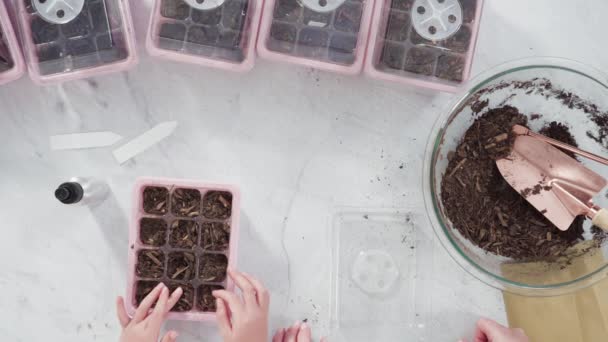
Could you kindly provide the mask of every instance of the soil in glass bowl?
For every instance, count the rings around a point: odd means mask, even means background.
[[[504,179],[497,168],[495,160],[508,156],[514,139],[511,133],[511,127],[516,124],[526,126],[529,119],[516,108],[509,106],[505,106],[488,110],[485,114],[478,117],[468,129],[456,149],[448,155],[449,162],[441,184],[441,199],[447,215],[457,230],[471,242],[486,251],[516,260],[540,260],[563,256],[567,249],[583,240],[583,230],[584,217],[578,217],[566,231],[561,231],[525,200],[525,196],[551,190],[539,186],[518,193]],[[578,146],[567,125],[557,122],[549,122],[541,129],[540,133],[571,145]],[[592,230],[595,239],[599,240],[605,238],[605,233],[594,226]],[[479,103],[471,107],[476,111],[482,111],[487,104]]]

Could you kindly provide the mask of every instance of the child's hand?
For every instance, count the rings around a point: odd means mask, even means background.
[[[130,319],[125,309],[124,300],[122,297],[118,297],[116,304],[118,318],[123,329],[120,338],[120,342],[158,342],[161,327],[165,320],[168,313],[178,301],[184,291],[180,288],[176,289],[170,296],[168,288],[164,284],[159,283],[157,287],[150,293],[146,296],[135,313],[133,319]],[[177,338],[178,334],[174,331],[170,331],[163,337],[162,342],[174,342]],[[156,306],[151,310],[155,302]]]
[[[294,325],[288,328],[284,328],[277,331],[273,338],[272,342],[312,342],[312,335],[310,327],[306,323],[296,322]],[[322,338],[320,342],[327,342],[326,338]]]
[[[516,328],[508,328],[503,326],[492,320],[486,319],[480,319],[477,323],[475,333],[474,342],[529,342],[529,340],[522,329]]]
[[[269,294],[260,281],[249,275],[232,270],[228,270],[229,275],[242,292],[242,299],[235,294],[224,290],[213,291],[213,295],[217,298],[217,311],[216,313],[220,332],[224,342],[268,342],[268,328]]]

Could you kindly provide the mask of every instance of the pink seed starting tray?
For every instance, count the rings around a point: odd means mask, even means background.
[[[362,70],[373,5],[373,0],[266,0],[263,11],[257,48],[261,57],[276,61],[283,61],[346,74],[358,74]]]
[[[13,27],[4,2],[0,2],[0,84],[5,84],[22,76],[25,68],[18,42]]]
[[[236,263],[239,228],[240,192],[235,186],[204,183],[196,181],[156,178],[141,178],[136,182],[134,195],[129,237],[128,280],[126,299],[127,312],[133,316],[140,302],[159,282],[163,282],[171,291],[181,286],[185,293],[169,315],[170,319],[182,320],[209,321],[215,320],[215,299],[211,292],[217,289],[234,290],[234,285],[226,273],[227,269],[234,267]]]
[[[469,76],[477,38],[483,4],[483,0],[378,0],[376,4],[364,70],[366,74],[372,77],[446,91],[454,92]]]
[[[156,0],[151,19],[146,43],[149,53],[154,56],[162,57],[180,62],[185,62],[237,71],[247,71],[253,67],[255,56],[255,40],[257,36],[259,20],[261,14],[262,0]]]
[[[137,61],[132,21],[127,0],[18,0],[18,13],[23,37],[22,41],[31,78],[39,84],[44,84],[88,77],[95,75],[124,70],[134,65]]]

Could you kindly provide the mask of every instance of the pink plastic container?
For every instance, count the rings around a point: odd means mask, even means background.
[[[137,62],[134,33],[128,0],[64,0],[54,3],[43,0],[18,0],[18,15],[21,27],[22,41],[30,76],[37,84],[46,84],[84,78],[128,69]],[[46,12],[38,11],[45,6],[52,6]],[[66,5],[73,2],[81,5],[70,7]]]
[[[0,2],[0,84],[4,84],[17,79],[21,77],[25,68],[21,52],[14,29],[11,23],[11,20],[4,2]]]
[[[153,56],[189,63],[235,71],[248,71],[253,67],[255,59],[255,41],[259,27],[259,23],[263,0],[220,0],[213,2],[203,2],[199,3],[195,0],[156,0],[151,18],[146,41],[147,50]]]
[[[365,74],[375,78],[419,86],[449,92],[454,92],[468,79],[475,49],[483,5],[483,0],[377,0],[375,7],[364,70]],[[427,19],[434,14],[443,19],[442,23]]]
[[[234,285],[225,273],[210,273],[209,261],[214,260],[231,268],[236,265],[240,212],[240,193],[236,186],[205,183],[199,181],[158,178],[139,178],[135,185],[129,235],[128,274],[128,284],[126,296],[127,311],[132,316],[135,312],[140,300],[161,281],[171,289],[181,286],[184,290],[184,294],[174,309],[181,308],[179,312],[174,311],[169,314],[169,319],[200,321],[215,321],[215,301],[210,299],[211,291],[221,287],[234,291]],[[137,266],[141,263],[153,264],[153,268],[142,268]],[[182,202],[185,197],[190,201]]]
[[[373,7],[373,0],[266,0],[263,10],[257,49],[260,56],[269,60],[299,64],[319,69],[348,74],[359,74],[362,70]],[[333,10],[325,11],[326,7]]]

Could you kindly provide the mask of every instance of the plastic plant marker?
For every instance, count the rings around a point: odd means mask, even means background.
[[[161,123],[113,151],[113,154],[118,163],[122,164],[153,146],[173,133],[177,126],[177,121],[170,121]]]
[[[79,133],[56,135],[50,136],[50,144],[51,150],[61,150],[80,149],[95,148],[111,146],[123,139],[123,137],[115,133],[107,131],[99,132]]]

